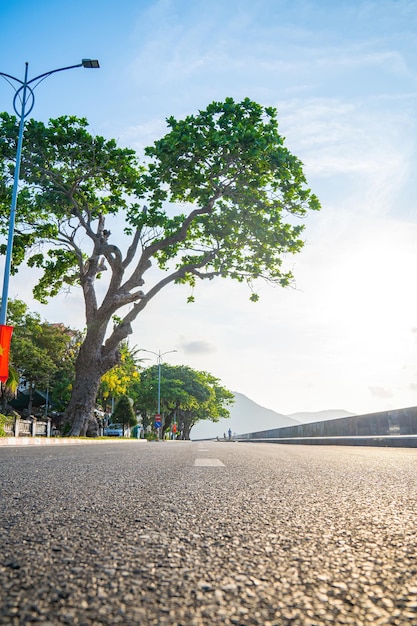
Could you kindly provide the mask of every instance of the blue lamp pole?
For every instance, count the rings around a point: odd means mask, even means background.
[[[48,71],[33,78],[28,81],[28,63],[25,64],[25,76],[23,81],[11,75],[1,72],[0,75],[11,85],[15,92],[13,100],[13,107],[16,114],[20,120],[16,154],[16,161],[10,211],[8,237],[5,262],[4,273],[3,287],[0,312],[0,325],[6,324],[9,284],[12,256],[15,221],[22,149],[25,120],[32,110],[34,106],[35,102],[34,90],[38,84],[53,74],[59,72],[80,67],[89,68],[99,68],[99,61],[90,59],[83,59],[81,63]]]

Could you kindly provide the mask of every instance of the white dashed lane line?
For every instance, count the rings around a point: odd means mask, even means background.
[[[197,458],[195,461],[194,466],[205,467],[216,467],[225,466],[223,462],[216,458]]]

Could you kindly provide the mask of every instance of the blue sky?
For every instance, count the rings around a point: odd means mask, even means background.
[[[23,78],[24,64],[28,60],[31,76],[90,57],[100,59],[101,70],[74,70],[53,76],[39,86],[33,116],[42,120],[68,113],[88,117],[92,131],[139,150],[164,134],[167,115],[179,117],[195,112],[213,100],[247,97],[278,108],[280,128],[288,147],[303,161],[309,185],[322,201],[322,211],[306,220],[306,248],[290,262],[296,277],[296,289],[285,290],[260,285],[261,302],[252,305],[245,287],[225,281],[198,285],[195,305],[186,305],[187,290],[173,286],[150,304],[136,323],[131,344],[155,351],[179,350],[166,360],[210,371],[232,389],[248,395],[257,402],[282,413],[339,408],[361,413],[417,405],[417,227],[416,208],[417,2],[413,0],[228,0],[152,0],[56,3],[48,0],[0,2],[0,70]],[[12,279],[9,295],[22,298],[48,320],[83,326],[83,306],[78,294],[62,295],[45,307],[32,301],[29,286],[35,277],[29,270]],[[11,110],[12,90],[3,80],[0,84],[0,110]]]

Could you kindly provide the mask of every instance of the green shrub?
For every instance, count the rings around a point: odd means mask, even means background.
[[[12,421],[9,417],[2,414],[0,414],[0,437],[4,437],[8,436],[8,432],[7,434],[4,427],[6,423],[10,423]]]

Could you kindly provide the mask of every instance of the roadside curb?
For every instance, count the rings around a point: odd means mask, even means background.
[[[41,446],[48,445],[52,446],[59,445],[72,445],[93,444],[124,443],[147,443],[146,439],[121,438],[119,439],[82,439],[77,438],[43,437],[0,437],[0,447],[12,446],[16,447],[27,446]]]

